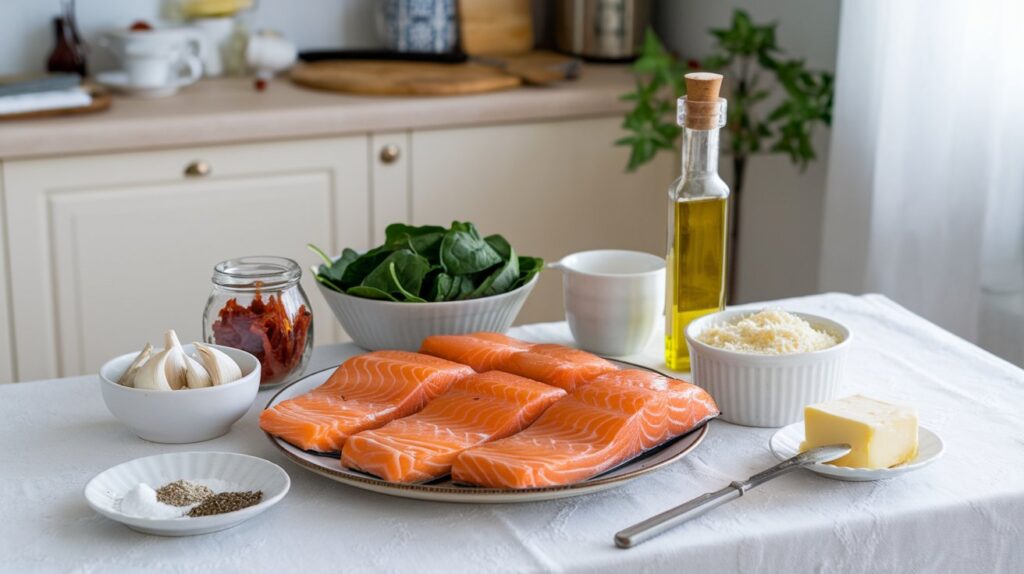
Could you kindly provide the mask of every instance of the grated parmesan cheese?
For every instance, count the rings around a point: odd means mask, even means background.
[[[834,336],[824,331],[815,329],[806,320],[780,309],[768,308],[732,323],[707,326],[696,338],[701,342],[710,346],[731,351],[760,354],[775,355],[817,351],[834,346],[839,343]]]

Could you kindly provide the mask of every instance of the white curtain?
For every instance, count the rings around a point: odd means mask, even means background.
[[[1024,362],[1024,31],[1024,0],[845,0],[842,7],[837,68],[837,89],[823,228],[821,287],[825,290],[881,292],[936,323],[1019,364]]]

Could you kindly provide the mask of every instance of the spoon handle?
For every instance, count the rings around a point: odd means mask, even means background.
[[[617,533],[614,538],[616,545],[621,548],[630,548],[648,540],[682,523],[699,516],[727,502],[740,497],[748,490],[776,477],[799,468],[803,462],[798,455],[749,478],[745,481],[735,481],[720,490],[699,496],[687,502],[631,526]]]

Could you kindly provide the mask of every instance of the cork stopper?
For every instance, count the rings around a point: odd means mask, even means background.
[[[697,72],[684,75],[688,95],[680,99],[680,124],[690,129],[703,130],[708,130],[720,128],[725,124],[725,100],[719,97],[723,76],[719,74],[704,72]]]

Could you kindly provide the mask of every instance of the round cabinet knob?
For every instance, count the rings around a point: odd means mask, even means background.
[[[201,160],[197,160],[188,164],[184,171],[184,175],[188,177],[201,177],[209,175],[212,171],[212,168],[210,164]]]
[[[393,163],[400,157],[400,149],[397,145],[389,144],[381,148],[380,157],[381,161],[387,164]]]

